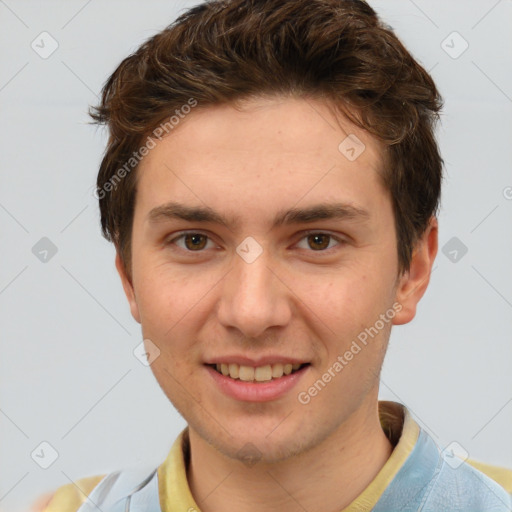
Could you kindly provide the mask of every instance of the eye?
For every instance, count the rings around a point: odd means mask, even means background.
[[[168,244],[175,244],[179,247],[189,252],[201,252],[206,246],[210,237],[202,233],[198,232],[184,232],[178,236],[171,239],[166,242]],[[177,241],[183,239],[184,246],[177,243]]]
[[[341,246],[344,242],[343,240],[333,235],[327,233],[319,232],[307,232],[301,240],[305,239],[307,244],[309,248],[312,248],[314,252],[328,252],[328,250],[332,249],[331,242],[336,241]]]

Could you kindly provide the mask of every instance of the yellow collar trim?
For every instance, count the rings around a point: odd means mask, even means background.
[[[158,467],[159,493],[160,506],[163,512],[179,510],[186,512],[201,512],[192,495],[188,484],[185,459],[184,455],[185,439],[188,438],[188,427],[186,427],[178,436],[171,448],[166,460]]]
[[[340,512],[366,512],[374,508],[384,492],[401,468],[412,451],[417,441],[420,430],[419,426],[410,414],[406,407],[396,402],[384,401],[379,401],[379,412],[381,423],[386,434],[393,444],[393,437],[399,439],[390,457],[376,476],[359,496],[349,505]]]

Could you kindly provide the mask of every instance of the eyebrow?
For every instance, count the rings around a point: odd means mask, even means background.
[[[340,219],[363,221],[369,220],[370,215],[367,210],[350,204],[342,203],[322,203],[303,208],[293,208],[278,212],[272,222],[272,228],[287,225],[306,223],[312,223],[319,220]],[[148,214],[149,223],[156,223],[172,219],[179,219],[191,222],[208,223],[215,223],[224,226],[229,229],[236,229],[240,224],[239,220],[233,217],[227,217],[206,206],[191,206],[175,202],[170,202],[154,208]]]

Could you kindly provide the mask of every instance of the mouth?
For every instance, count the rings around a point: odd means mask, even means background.
[[[225,377],[240,381],[252,383],[263,383],[275,380],[280,379],[284,376],[288,376],[300,371],[304,368],[310,365],[310,363],[297,364],[285,363],[287,364],[278,363],[255,367],[237,364],[237,363],[219,363],[215,364],[208,364],[206,365]]]

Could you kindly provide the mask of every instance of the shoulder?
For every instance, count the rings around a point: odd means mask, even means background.
[[[33,512],[76,512],[81,505],[86,501],[88,496],[104,477],[104,475],[99,475],[80,479],[76,482],[65,485],[59,488],[52,494],[48,494],[39,498],[34,504],[32,508]]]
[[[512,504],[512,497],[509,490],[504,487],[505,482],[504,478],[512,479],[512,471],[500,468],[499,478],[496,478],[496,468],[489,465],[480,465],[488,470],[493,469],[494,478],[489,476],[466,461],[456,466],[444,462],[433,479],[431,487],[425,502],[426,510],[484,510],[491,512],[509,511]]]
[[[80,512],[95,512],[99,509],[104,512],[109,511],[114,505],[118,506],[120,502],[127,503],[137,495],[137,499],[151,504],[150,511],[160,512],[159,501],[158,467],[138,466],[102,475],[85,478],[61,487],[53,494],[42,496],[37,502],[33,504],[31,512],[77,512],[80,508]]]
[[[437,512],[441,510],[453,512],[474,512],[478,511],[495,512],[511,512],[512,498],[509,488],[512,476],[512,471],[507,469],[480,463],[467,459],[460,458],[452,449],[441,449],[424,429],[419,429],[418,437],[405,462],[380,499],[376,511],[389,511],[398,502],[403,504],[402,511],[410,511]]]
[[[512,469],[502,467],[488,464],[478,461],[470,459],[467,459],[466,462],[495,481],[501,486],[509,493],[512,494]]]

